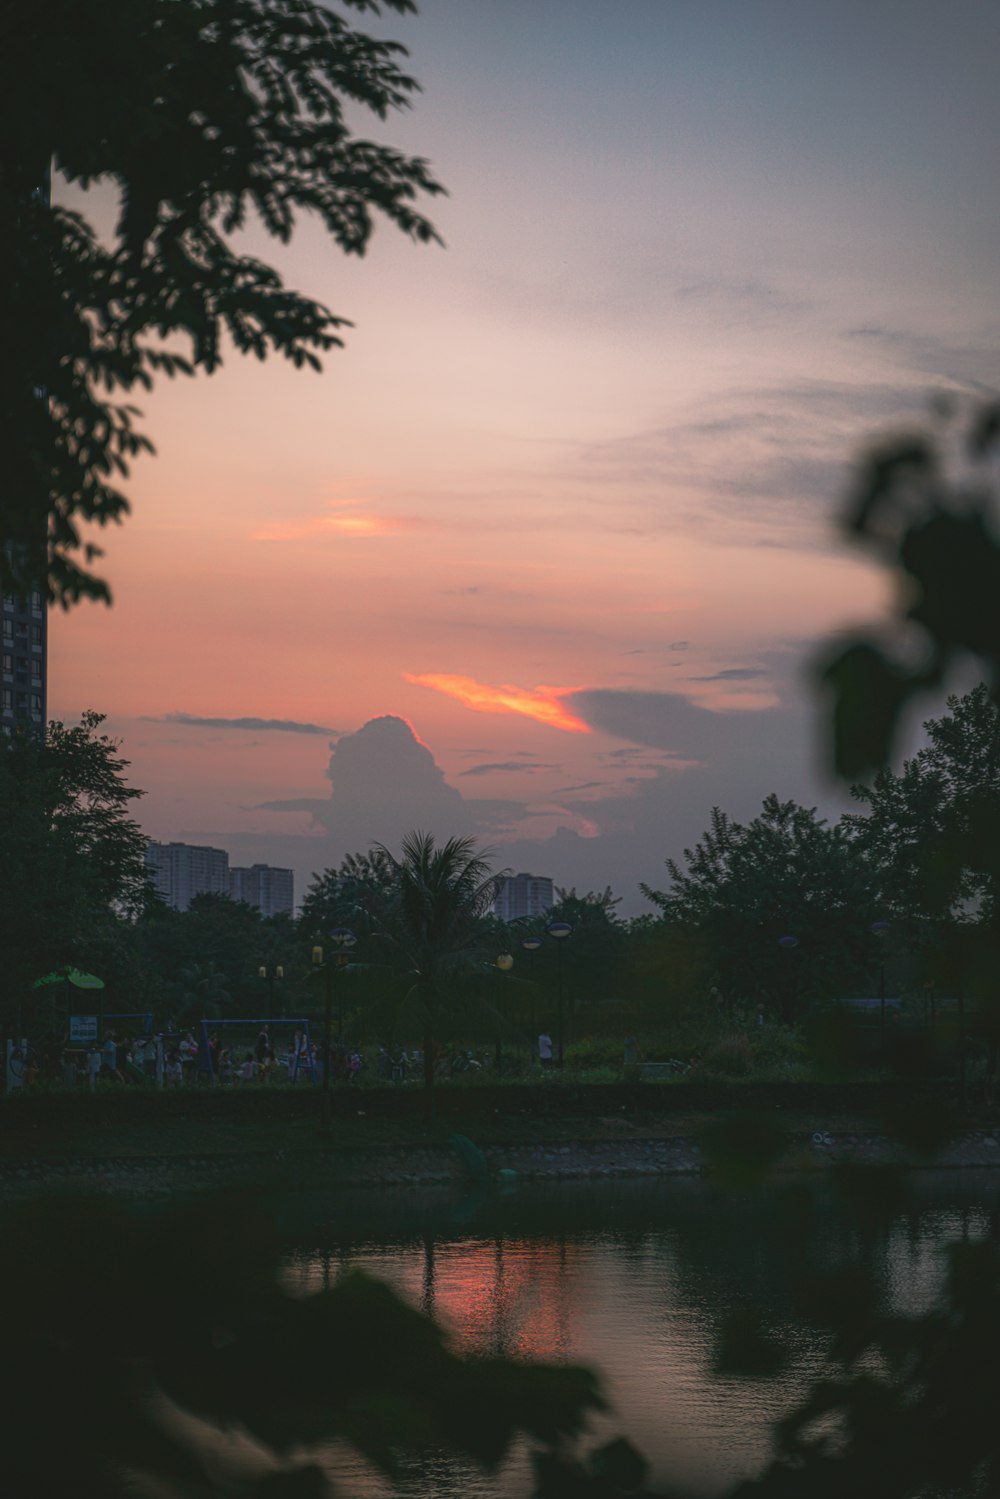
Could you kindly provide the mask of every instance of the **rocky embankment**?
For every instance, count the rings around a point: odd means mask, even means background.
[[[463,1182],[468,1172],[454,1151],[444,1147],[397,1147],[347,1153],[320,1147],[297,1152],[267,1151],[169,1155],[136,1155],[99,1158],[50,1157],[10,1158],[0,1161],[0,1195],[19,1195],[43,1185],[68,1186],[155,1197],[205,1188],[273,1180],[297,1187],[382,1187]],[[701,1174],[707,1171],[703,1150],[692,1136],[490,1146],[483,1150],[490,1170],[512,1172],[525,1179],[604,1178]],[[967,1130],[932,1157],[915,1158],[884,1135],[859,1131],[794,1133],[778,1169],[790,1171],[815,1169],[838,1163],[944,1168],[1000,1166],[1000,1131]]]

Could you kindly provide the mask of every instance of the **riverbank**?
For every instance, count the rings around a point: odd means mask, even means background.
[[[80,1138],[22,1152],[6,1148],[0,1156],[0,1195],[10,1197],[52,1186],[82,1187],[123,1195],[157,1198],[232,1187],[348,1189],[450,1184],[458,1188],[473,1179],[442,1126],[425,1126],[425,1138],[373,1138],[366,1129],[334,1130],[318,1140],[315,1126],[306,1131],[285,1125],[248,1141],[244,1130],[239,1144],[215,1131],[159,1131],[156,1141],[145,1131],[134,1133],[126,1149],[96,1128]],[[646,1119],[562,1120],[558,1129],[507,1140],[496,1127],[478,1137],[489,1179],[535,1181],[712,1175],[712,1152],[703,1142],[718,1118],[690,1116],[670,1123]],[[940,1169],[1000,1167],[1000,1129],[983,1122],[961,1128],[947,1144],[934,1152],[914,1154],[865,1121],[846,1121],[831,1131],[810,1115],[783,1121],[785,1133],[771,1165],[773,1172],[814,1171],[845,1164]]]

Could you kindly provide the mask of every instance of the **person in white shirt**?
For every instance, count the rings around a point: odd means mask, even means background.
[[[543,1031],[538,1038],[538,1054],[542,1066],[547,1068],[551,1066],[553,1058],[553,1047],[551,1037],[547,1032]]]

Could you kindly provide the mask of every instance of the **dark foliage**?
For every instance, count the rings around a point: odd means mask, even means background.
[[[3,951],[2,1014],[9,1024],[16,1012],[24,1020],[34,981],[63,965],[86,968],[96,952],[114,946],[113,929],[120,917],[135,915],[146,900],[144,857],[146,840],[130,814],[133,801],[142,794],[124,779],[129,762],[120,759],[117,742],[99,732],[103,715],[86,713],[77,727],[51,722],[44,738],[27,729],[0,732],[0,823],[3,829],[3,853],[0,859],[0,947]]]
[[[337,1438],[390,1478],[404,1457],[443,1447],[488,1470],[497,1466],[520,1436],[548,1460],[553,1494],[589,1414],[604,1406],[596,1378],[586,1369],[456,1355],[436,1326],[379,1283],[356,1271],[307,1296],[294,1295],[280,1279],[280,1244],[267,1219],[242,1198],[199,1202],[188,1209],[153,1214],[83,1197],[42,1203],[8,1215],[0,1248],[0,1276],[18,1292],[7,1300],[5,1339],[18,1365],[3,1402],[6,1494],[81,1499],[141,1493],[177,1496],[325,1496],[335,1491],[316,1448]],[[595,1454],[583,1473],[607,1469],[604,1495],[620,1494],[643,1466],[624,1443]]]
[[[288,242],[298,216],[313,213],[345,254],[364,254],[378,214],[418,241],[436,237],[415,202],[441,190],[424,162],[352,134],[347,114],[365,108],[381,119],[408,104],[418,85],[402,66],[405,48],[358,32],[334,9],[311,0],[107,0],[84,6],[73,0],[9,0],[0,19],[0,315],[5,344],[0,380],[5,469],[0,528],[0,579],[5,587],[46,586],[49,598],[67,607],[81,596],[110,599],[108,585],[88,568],[99,552],[80,525],[121,521],[129,506],[120,484],[150,440],[136,430],[130,391],[149,388],[155,375],[216,370],[226,345],[261,358],[276,351],[298,366],[320,367],[317,355],[339,345],[344,319],[284,285],[276,269],[237,250],[232,239],[253,220],[280,242]],[[50,169],[83,189],[105,182],[118,192],[118,219],[107,243],[81,215],[50,203]],[[343,8],[370,13],[412,11],[410,0],[343,0]]]
[[[844,825],[829,827],[814,811],[769,795],[760,814],[746,825],[734,822],[718,809],[713,810],[711,827],[693,849],[685,850],[685,867],[668,859],[671,888],[664,892],[642,886],[644,894],[658,907],[666,924],[705,955],[704,992],[717,987],[722,1004],[763,1004],[787,1020],[798,1019],[809,1002],[844,997],[871,967],[872,890],[869,869]]]
[[[897,604],[890,632],[860,637],[821,664],[819,674],[832,699],[831,733],[832,763],[838,774],[851,781],[889,762],[902,711],[914,697],[945,682],[953,667],[971,656],[979,662],[994,701],[1000,697],[1000,544],[996,528],[996,456],[1000,435],[1000,405],[992,400],[967,413],[956,412],[947,401],[939,403],[936,423],[928,432],[904,434],[879,444],[862,459],[841,522],[847,536],[885,564],[895,576]]]

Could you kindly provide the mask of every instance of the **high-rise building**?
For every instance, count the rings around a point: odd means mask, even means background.
[[[229,853],[219,849],[176,842],[162,843],[152,841],[147,845],[145,860],[150,882],[170,905],[181,911],[187,910],[194,896],[205,893],[230,895]]]
[[[519,873],[513,876],[505,876],[500,880],[493,913],[501,920],[510,921],[518,918],[541,916],[554,905],[553,881],[546,877],[540,877],[527,873]]]
[[[284,913],[292,914],[294,906],[293,882],[294,878],[292,870],[257,863],[249,867],[234,867],[229,870],[230,883],[229,892],[233,899],[243,901],[257,908],[266,917]]]
[[[47,617],[44,597],[40,589],[35,588],[26,597],[6,592],[2,599],[2,670],[0,674],[0,724],[7,729],[19,721],[43,729],[46,722],[47,634]]]

